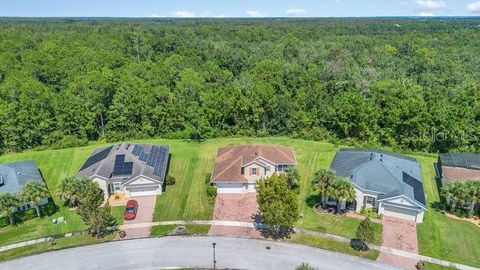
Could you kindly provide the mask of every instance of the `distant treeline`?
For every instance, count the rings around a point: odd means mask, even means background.
[[[42,147],[59,147],[84,144],[92,140],[105,139],[109,141],[156,137],[199,139],[235,135],[254,136],[281,135],[318,140],[335,140],[372,146],[382,145],[412,150],[433,151],[461,150],[480,151],[480,19],[441,18],[437,19],[274,19],[252,20],[243,19],[217,20],[109,20],[91,19],[60,19],[0,20],[0,152]]]

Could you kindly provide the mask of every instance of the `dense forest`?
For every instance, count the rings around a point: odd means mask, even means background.
[[[480,151],[477,135],[480,131],[480,18],[463,19],[453,18],[422,19],[416,18],[378,18],[374,19],[150,19],[135,20],[81,19],[0,19],[0,152],[15,151],[32,148],[76,145],[95,140],[112,141],[154,137],[177,138],[212,138],[222,136],[253,136],[284,135],[299,138],[336,141],[372,146],[382,145],[410,150],[435,151],[459,150]]]

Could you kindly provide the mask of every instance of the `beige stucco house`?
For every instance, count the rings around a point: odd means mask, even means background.
[[[256,181],[262,178],[268,177],[276,173],[284,173],[286,169],[297,164],[296,158],[293,150],[287,147],[274,145],[243,145],[238,146],[219,148],[212,177],[211,181],[217,188],[217,193],[235,193],[256,192]]]

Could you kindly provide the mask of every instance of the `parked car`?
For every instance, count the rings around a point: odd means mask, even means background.
[[[124,216],[125,220],[132,220],[136,218],[136,216],[138,209],[138,202],[135,200],[129,200],[126,205],[126,210],[125,208]]]

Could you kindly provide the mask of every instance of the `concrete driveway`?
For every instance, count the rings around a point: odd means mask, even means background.
[[[129,221],[125,219],[124,224],[128,224],[147,223],[153,221],[153,215],[155,208],[156,200],[157,196],[143,196],[139,197],[131,197],[130,199],[137,201],[139,205],[137,215],[135,219]],[[125,238],[133,238],[146,237],[150,236],[150,226],[145,228],[138,228],[126,229],[127,237]]]
[[[388,247],[394,248],[412,253],[418,254],[416,222],[392,217],[384,216],[383,220],[382,245]],[[410,269],[414,270],[417,262],[416,260],[384,253],[382,252],[379,257],[378,260],[383,262],[401,267],[405,269]]]
[[[305,246],[271,241],[256,240],[224,237],[168,237],[119,241],[68,249],[40,254],[0,263],[0,270],[62,270],[66,269],[79,270],[114,269],[118,270],[141,269],[166,269],[176,267],[199,268],[212,268],[213,254],[212,243],[216,242],[216,253],[217,269],[261,269],[292,270],[302,263],[307,262],[319,270],[353,269],[358,270],[384,270],[396,268],[385,264],[360,258]]]
[[[256,199],[256,193],[247,193],[243,194],[217,194],[213,220],[249,222],[259,222],[258,211],[258,205]],[[246,236],[260,238],[261,234],[257,229],[252,228],[212,225],[208,234],[213,235],[225,235]]]

